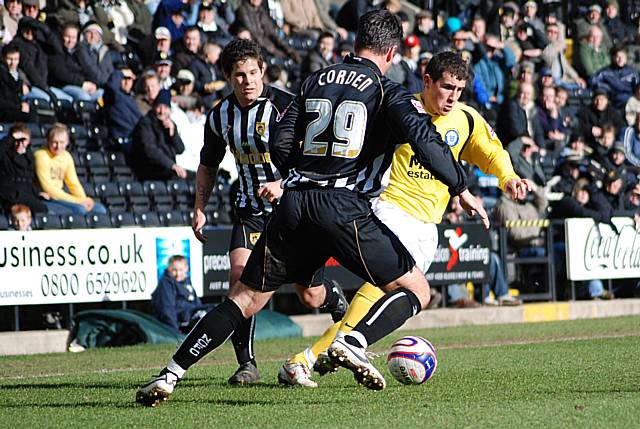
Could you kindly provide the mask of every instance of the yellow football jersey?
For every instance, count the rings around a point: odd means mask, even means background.
[[[510,180],[518,177],[515,173],[508,153],[504,150],[502,144],[491,127],[476,110],[461,103],[456,103],[449,115],[433,116],[433,122],[445,143],[449,146],[457,160],[464,160],[479,167],[486,174],[491,174],[499,178],[499,187],[504,191],[504,185]],[[405,210],[413,216],[425,222],[440,223],[450,198],[448,187],[433,177],[431,173],[419,164],[410,145],[406,143],[399,146],[395,151],[391,167],[388,186],[379,197]],[[419,94],[418,99],[424,104]]]

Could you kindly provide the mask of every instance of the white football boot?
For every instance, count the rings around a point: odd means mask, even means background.
[[[136,401],[144,406],[155,407],[161,402],[167,400],[173,392],[179,379],[176,374],[165,369],[159,375],[153,378],[139,389],[136,394]]]
[[[317,387],[317,383],[310,379],[310,369],[303,363],[293,363],[285,362],[280,369],[278,373],[278,380],[280,384],[295,386],[298,385],[313,388]]]
[[[338,365],[351,370],[357,382],[369,389],[374,390],[383,390],[386,386],[386,381],[382,375],[369,361],[365,353],[365,349],[351,345],[346,342],[344,337],[337,337],[329,347],[327,351],[330,358]]]

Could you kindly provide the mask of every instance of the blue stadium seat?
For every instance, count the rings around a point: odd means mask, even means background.
[[[182,211],[176,210],[172,210],[174,211],[162,212],[161,211],[160,215],[162,223],[166,226],[184,226],[185,224],[182,214]]]
[[[135,226],[136,222],[134,214],[130,212],[124,212],[120,213],[112,214],[112,225],[117,228],[131,226]]]
[[[153,207],[155,211],[162,212],[168,211],[173,209],[174,203],[172,195],[169,192],[165,183],[161,181],[146,181],[142,183],[145,194],[150,195]]]
[[[0,214],[0,231],[8,230],[10,226],[9,220],[4,214]]]
[[[161,221],[157,212],[148,212],[144,213],[139,213],[135,215],[137,225],[138,224],[146,227],[155,226],[163,226]]]
[[[33,223],[36,229],[62,229],[63,227],[62,221],[59,215],[40,214],[36,214],[33,218]]]
[[[173,197],[176,209],[182,209],[186,206],[193,206],[194,198],[194,194],[191,193],[188,181],[184,180],[171,180],[167,182],[167,187],[170,193]]]
[[[86,224],[91,228],[112,228],[112,223],[109,215],[103,214],[87,214],[86,217]]]
[[[87,224],[86,219],[84,215],[73,215],[65,215],[61,216],[62,223],[64,229],[80,229],[87,228]]]

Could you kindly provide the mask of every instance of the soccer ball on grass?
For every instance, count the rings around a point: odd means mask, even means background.
[[[387,360],[388,369],[394,378],[401,383],[406,385],[417,384],[422,384],[431,378],[435,372],[437,367],[437,362],[436,349],[430,342],[423,338],[418,336],[407,336],[397,340],[392,346],[388,355]]]

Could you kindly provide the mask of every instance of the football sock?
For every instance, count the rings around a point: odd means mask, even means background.
[[[345,336],[345,341],[354,346],[365,348],[392,332],[404,324],[406,320],[415,315],[420,311],[421,305],[419,300],[414,293],[405,288],[399,288],[387,294],[373,306],[360,322],[354,327],[353,331]]]
[[[335,324],[328,328],[314,344],[310,348],[315,358],[321,353],[325,351],[334,340],[339,328],[339,331],[346,334],[351,331],[356,324],[366,315],[369,310],[378,300],[384,296],[384,292],[377,287],[365,282],[357,292],[351,302],[349,308],[341,322]],[[292,362],[298,362],[297,357],[302,357],[302,353],[293,358]]]
[[[367,282],[362,285],[356,293],[350,304],[349,308],[344,317],[340,326],[340,331],[346,334],[352,330],[357,324],[367,313],[376,302],[386,295],[381,289]]]
[[[234,301],[230,299],[226,299],[225,301],[206,314],[189,333],[176,352],[173,356],[173,361],[178,365],[185,370],[197,362],[208,353],[224,343],[242,323],[245,319],[241,310]]]
[[[336,322],[326,330],[316,342],[310,347],[311,351],[315,357],[326,350],[334,339],[340,325],[340,322]]]
[[[183,377],[186,370],[184,369],[180,366],[172,359],[171,359],[168,364],[166,368],[169,371],[173,373],[180,379]]]
[[[334,308],[338,304],[340,295],[337,291],[337,287],[334,282],[326,279],[323,283],[325,290],[325,298],[323,303],[320,308]]]
[[[235,352],[237,361],[239,365],[250,362],[255,366],[257,366],[253,352],[254,337],[255,331],[255,316],[253,316],[241,323],[239,327],[234,332],[231,338]]]

